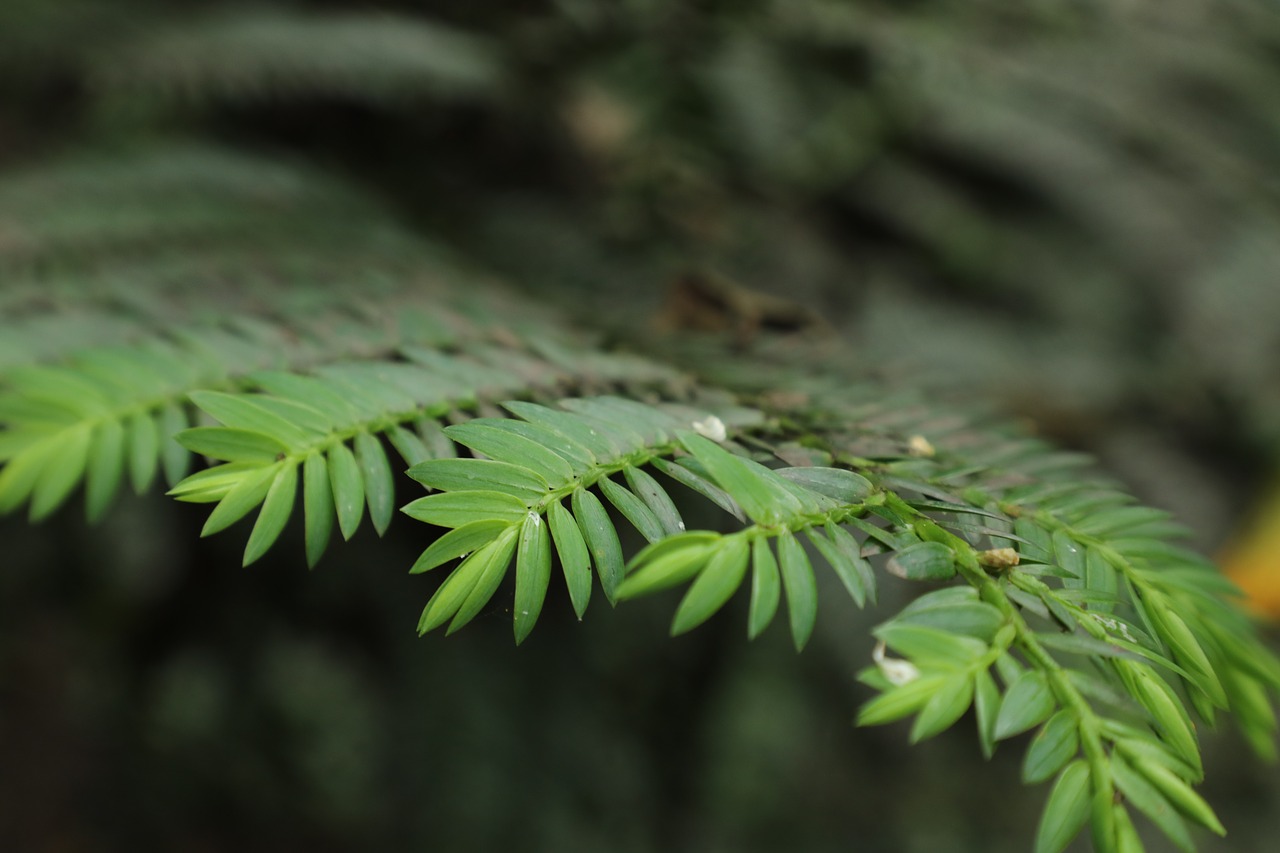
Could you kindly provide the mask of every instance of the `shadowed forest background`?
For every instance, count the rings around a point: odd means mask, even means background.
[[[443,283],[492,275],[601,336],[602,344],[706,369],[706,352],[741,352],[770,365],[772,381],[803,360],[840,357],[850,375],[924,387],[1010,415],[1065,446],[1090,452],[1145,502],[1171,510],[1197,532],[1196,547],[1217,554],[1253,515],[1280,467],[1280,12],[1269,2],[964,2],[408,2],[189,2],[9,0],[0,5],[0,285],[55,279],[63,257],[92,251],[92,227],[135,229],[138,247],[195,256],[216,241],[179,188],[168,206],[139,207],[123,196],[111,222],[82,224],[76,193],[38,176],[63,163],[108,186],[117,164],[152,163],[210,181],[254,179],[237,158],[268,161],[351,188],[323,261],[324,274],[362,276],[341,268],[345,244],[387,219],[433,245]],[[0,846],[28,851],[195,850],[1025,851],[1047,789],[1020,786],[1015,748],[985,764],[967,727],[910,748],[902,726],[857,731],[851,715],[870,693],[852,679],[871,654],[868,631],[897,601],[863,614],[826,595],[813,644],[798,658],[778,627],[747,645],[736,612],[671,641],[664,601],[598,609],[579,625],[562,593],[553,593],[537,634],[517,651],[510,642],[508,600],[456,636],[416,638],[411,628],[433,582],[404,572],[424,546],[421,531],[397,526],[382,540],[366,529],[308,573],[299,547],[280,548],[249,572],[239,571],[241,538],[198,539],[203,514],[155,494],[121,501],[91,529],[78,502],[36,526],[0,518]],[[1228,731],[1207,739],[1207,796],[1232,832],[1203,850],[1268,851],[1274,843],[1280,780]],[[265,250],[297,237],[272,212],[231,226],[260,234]],[[0,363],[47,343],[37,330],[0,343]],[[691,281],[715,281],[727,305],[682,302]]]

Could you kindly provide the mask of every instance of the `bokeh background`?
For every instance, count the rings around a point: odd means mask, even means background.
[[[1280,464],[1280,8],[1263,0],[664,2],[660,0],[508,0],[501,2],[6,0],[0,7],[0,181],[66,158],[123,156],[173,139],[305,165],[351,185],[445,253],[497,275],[618,346],[696,362],[700,345],[782,360],[730,320],[723,331],[696,332],[670,320],[672,285],[695,275],[769,293],[820,316],[802,334],[835,341],[850,376],[874,375],[987,405],[1068,446],[1089,451],[1147,502],[1175,511],[1210,554],[1269,520],[1259,512]],[[365,531],[308,575],[296,541],[242,573],[235,534],[199,541],[200,511],[154,496],[125,500],[92,529],[76,504],[36,527],[0,518],[0,847],[28,851],[177,850],[1027,851],[1046,789],[1019,785],[1017,744],[985,765],[967,728],[910,748],[904,727],[855,731],[850,718],[865,693],[851,677],[867,661],[876,613],[858,614],[828,595],[812,645],[797,658],[780,628],[747,645],[734,612],[676,641],[665,638],[670,601],[595,609],[582,624],[554,597],[530,642],[514,650],[503,604],[455,637],[417,639],[411,630],[433,580],[404,574],[423,545],[421,531],[395,526],[384,541]],[[1270,851],[1280,827],[1280,773],[1253,760],[1230,730],[1207,735],[1208,795],[1232,832],[1205,851]],[[13,246],[24,212],[0,210],[0,256]]]

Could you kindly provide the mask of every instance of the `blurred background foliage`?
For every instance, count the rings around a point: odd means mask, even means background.
[[[806,308],[805,336],[840,341],[849,372],[932,386],[1014,415],[1057,441],[1093,452],[1147,502],[1175,511],[1213,552],[1241,528],[1280,463],[1280,11],[1262,0],[668,2],[651,0],[197,2],[9,0],[0,5],[0,181],[61,158],[121,156],[174,139],[310,165],[358,188],[460,263],[494,272],[617,343],[705,368],[707,352],[747,353],[785,366],[828,350],[775,348],[760,332],[781,310],[742,294],[756,289]],[[364,533],[307,577],[297,547],[277,548],[269,565],[242,575],[234,541],[198,541],[198,513],[156,497],[126,501],[90,532],[72,507],[34,529],[5,518],[0,604],[0,834],[22,850],[437,849],[1010,851],[1027,849],[1044,790],[1019,787],[1016,756],[984,765],[968,731],[909,749],[902,730],[855,732],[848,721],[863,693],[850,677],[870,653],[864,617],[824,611],[814,644],[798,659],[776,629],[748,647],[728,614],[689,637],[667,641],[664,603],[635,605],[576,624],[563,600],[525,648],[511,649],[504,612],[451,639],[411,637],[422,582],[403,573],[422,545],[405,529],[380,542]],[[1207,793],[1233,834],[1210,850],[1269,850],[1280,783],[1227,736],[1211,739]],[[20,191],[0,212],[0,252],[36,279],[58,265],[31,253]],[[721,281],[730,305],[689,309],[671,295],[692,278]],[[355,192],[346,221],[355,241],[369,213]]]

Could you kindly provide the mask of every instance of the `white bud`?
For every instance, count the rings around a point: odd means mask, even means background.
[[[908,441],[908,451],[911,456],[928,458],[933,456],[937,453],[931,442],[922,435],[912,435]]]
[[[716,415],[711,415],[703,420],[695,420],[692,424],[693,429],[699,434],[716,442],[723,442],[727,436],[727,431],[723,422]]]
[[[920,675],[919,670],[911,663],[905,660],[886,657],[886,644],[882,641],[876,644],[872,656],[877,666],[888,681],[895,686],[902,686],[916,680]]]

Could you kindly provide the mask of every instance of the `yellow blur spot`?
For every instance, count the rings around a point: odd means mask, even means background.
[[[1225,574],[1245,592],[1249,609],[1257,614],[1280,622],[1280,492],[1276,492],[1269,500],[1263,511],[1236,542],[1229,546],[1219,561]]]

